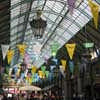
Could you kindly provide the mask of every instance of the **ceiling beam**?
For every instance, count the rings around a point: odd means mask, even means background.
[[[27,29],[27,25],[29,20],[28,21],[30,13],[32,5],[34,0],[31,0],[31,1],[27,3],[28,13],[26,13],[24,20],[25,24],[24,22],[23,32],[21,40],[21,43],[23,43],[25,35],[26,29]]]

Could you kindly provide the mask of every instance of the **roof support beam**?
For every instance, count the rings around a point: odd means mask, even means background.
[[[64,16],[63,18],[62,16],[62,18],[57,25],[53,31],[48,38],[44,44],[41,49],[42,50],[50,39],[56,30],[58,26],[59,27],[60,24],[66,16],[68,14],[69,10],[67,10],[67,11]]]
[[[27,29],[27,25],[29,17],[30,12],[31,10],[32,4],[34,0],[31,0],[28,4],[27,2],[28,9],[28,13],[25,14],[25,19],[24,20],[25,24],[24,22],[23,32],[21,40],[21,43],[23,43],[25,35],[26,29]]]

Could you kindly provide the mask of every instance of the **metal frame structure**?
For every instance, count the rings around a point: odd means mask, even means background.
[[[81,0],[81,3],[80,0],[79,0],[75,3],[78,5],[77,8],[74,9],[73,15],[70,15],[69,11],[68,10],[68,5],[66,1],[67,0],[46,0],[42,1],[38,0],[11,0],[11,30],[10,28],[11,35],[10,39],[11,41],[11,45],[10,43],[11,48],[16,50],[16,44],[20,43],[24,43],[23,42],[29,45],[30,40],[34,42],[35,41],[40,42],[42,45],[41,52],[39,56],[40,61],[39,62],[35,61],[34,62],[35,65],[40,66],[44,61],[45,54],[47,54],[50,58],[50,48],[51,44],[57,41],[60,45],[58,49],[60,48],[69,40],[80,30],[91,20],[92,16],[91,11],[90,13],[90,8],[89,8],[87,0]],[[34,39],[33,40],[31,39],[32,35],[32,31],[30,25],[29,26],[29,21],[35,16],[35,12],[39,9],[42,9],[43,13],[43,18],[45,17],[47,21],[48,24],[43,39],[42,39],[38,41]],[[17,50],[16,53],[17,55]]]

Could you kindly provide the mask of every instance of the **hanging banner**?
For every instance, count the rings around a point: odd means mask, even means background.
[[[35,82],[38,82],[39,80],[39,78],[38,73],[35,73]]]
[[[58,63],[58,59],[54,58],[52,60],[55,64],[56,66]]]
[[[71,73],[73,74],[74,70],[74,62],[73,61],[69,61],[69,68]]]
[[[52,56],[54,56],[55,57],[58,50],[59,45],[56,41],[55,43],[51,45],[51,52]]]
[[[25,52],[24,58],[24,62],[25,64],[29,64],[30,62],[30,58],[28,54],[26,53]]]
[[[49,71],[45,71],[46,78],[48,78],[49,74]]]
[[[59,66],[61,74],[65,77],[65,73],[63,69],[63,66]]]
[[[32,77],[30,77],[29,79],[29,83],[31,86],[32,82]]]
[[[50,72],[48,77],[49,81],[52,81],[54,74],[51,72]]]
[[[45,55],[44,59],[46,64],[48,63],[49,56]]]
[[[40,54],[42,45],[41,44],[37,42],[33,47],[33,52],[36,54]]]
[[[9,45],[3,44],[1,46],[2,51],[3,59],[4,60],[7,54],[9,47]]]
[[[8,64],[10,64],[12,60],[14,53],[14,51],[12,50],[8,50],[7,55]]]
[[[32,66],[32,70],[31,70],[33,74],[36,73],[37,68],[34,66]]]
[[[63,72],[64,71],[66,70],[66,60],[61,59],[63,60],[61,60]]]
[[[87,43],[83,43],[83,46],[86,48],[93,48],[94,47],[94,43],[90,42],[85,42]]]
[[[68,8],[70,13],[73,14],[73,9],[75,8],[75,4],[76,0],[67,0],[68,4]]]
[[[46,66],[41,66],[41,69],[44,73],[46,69]]]
[[[99,11],[99,7],[96,3],[91,0],[89,0],[88,3],[90,7],[91,11],[91,12],[93,16],[94,23],[96,28],[98,28],[98,23]]]
[[[28,47],[24,44],[18,44],[17,46],[19,50],[21,56],[24,56],[26,47]]]
[[[53,71],[54,67],[55,68],[57,67],[55,65],[51,65],[50,67],[50,71]]]
[[[76,45],[75,43],[71,44],[66,44],[66,46],[69,56],[72,61],[73,57],[73,56]]]
[[[40,78],[45,78],[45,73],[43,71],[39,70],[38,73]]]
[[[21,76],[20,75],[21,70],[19,68],[16,74],[17,77]]]

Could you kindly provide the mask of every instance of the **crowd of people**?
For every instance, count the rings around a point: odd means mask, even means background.
[[[33,92],[29,93],[28,92],[24,93],[21,93],[16,95],[14,94],[13,93],[11,97],[7,96],[9,94],[5,93],[0,95],[0,100],[63,100],[61,95],[60,97],[57,93],[53,92],[52,93],[48,92],[39,92],[37,93]]]

